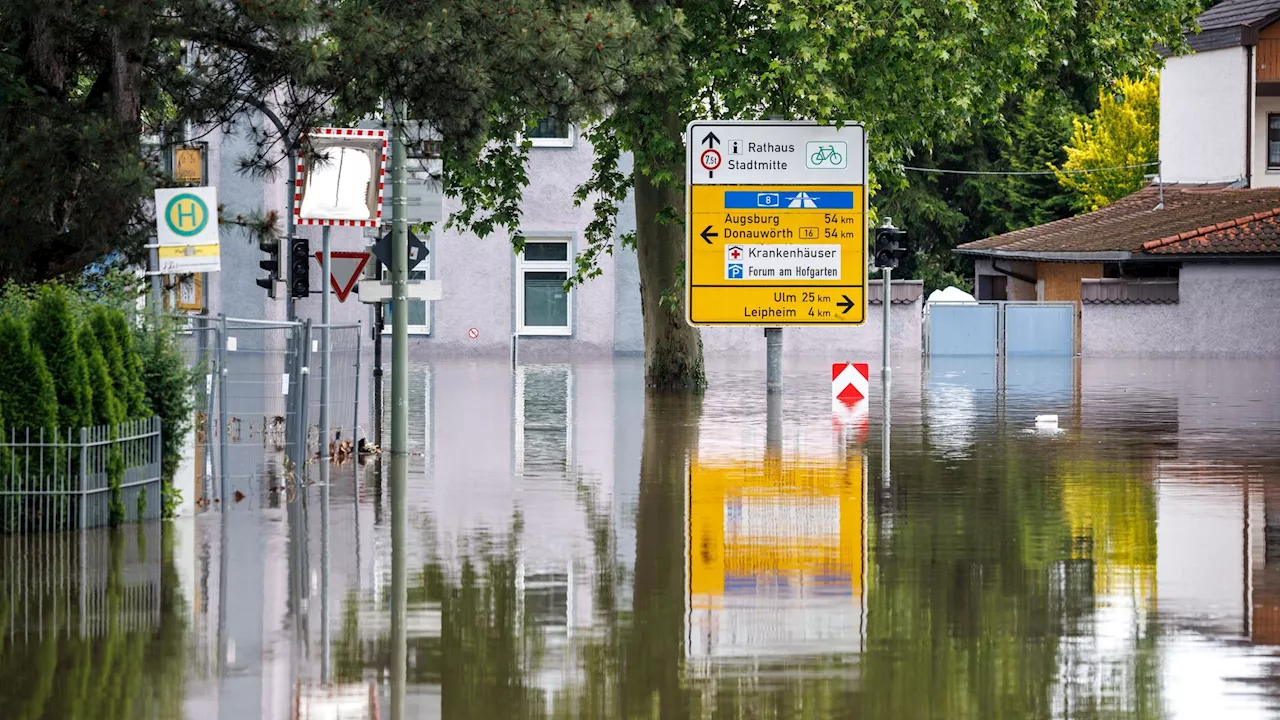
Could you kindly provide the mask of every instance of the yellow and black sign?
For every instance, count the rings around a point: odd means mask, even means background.
[[[686,314],[691,325],[749,325],[771,327],[802,325],[859,325],[864,322],[867,263],[865,169],[865,145],[861,127],[836,128],[802,123],[694,123],[687,130],[690,147],[687,227]]]

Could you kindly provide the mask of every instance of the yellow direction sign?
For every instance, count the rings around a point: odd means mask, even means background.
[[[864,323],[867,264],[866,213],[866,138],[862,126],[848,125],[838,129],[809,122],[776,122],[695,121],[688,126],[686,314],[691,325],[751,325],[773,327],[804,325],[858,325]]]

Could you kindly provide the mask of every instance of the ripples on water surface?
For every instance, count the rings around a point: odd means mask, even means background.
[[[886,468],[879,380],[865,406],[832,412],[827,364],[795,364],[771,422],[759,361],[711,366],[711,388],[701,402],[644,396],[637,360],[611,364],[527,365],[514,374],[501,363],[443,363],[411,369],[413,460],[408,498],[407,717],[465,718],[788,718],[1269,717],[1277,713],[1276,647],[1280,642],[1280,363],[1236,361],[1170,361],[940,360],[895,371]],[[226,514],[75,537],[6,539],[1,545],[0,718],[386,718],[389,704],[391,542],[389,504],[381,466],[335,465],[330,490],[312,485],[288,502],[258,487]],[[1034,424],[1045,413],[1059,416],[1057,429]]]

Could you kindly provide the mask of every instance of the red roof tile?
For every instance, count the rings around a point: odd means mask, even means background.
[[[1227,254],[1280,253],[1280,208],[1269,211],[1257,213],[1231,221],[1145,243],[1143,247],[1147,253],[1158,255],[1181,254]]]
[[[1097,211],[961,245],[958,251],[975,254],[1022,254],[1059,253],[1142,252],[1146,246],[1161,248],[1205,235],[1211,242],[1195,252],[1202,253],[1277,252],[1275,245],[1259,241],[1249,245],[1231,244],[1229,249],[1219,249],[1216,233],[1224,233],[1241,225],[1244,218],[1253,223],[1255,215],[1263,216],[1271,225],[1280,209],[1280,188],[1234,189],[1224,185],[1164,185],[1164,209],[1155,210],[1160,201],[1160,189],[1153,184]],[[1180,250],[1155,250],[1159,254],[1188,251]]]

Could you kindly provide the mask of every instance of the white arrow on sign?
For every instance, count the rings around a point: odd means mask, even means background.
[[[331,273],[330,278],[334,292],[340,302],[345,302],[354,287],[370,257],[370,253],[364,252],[343,252],[331,251],[330,256]],[[315,257],[323,266],[323,252],[316,252]]]

